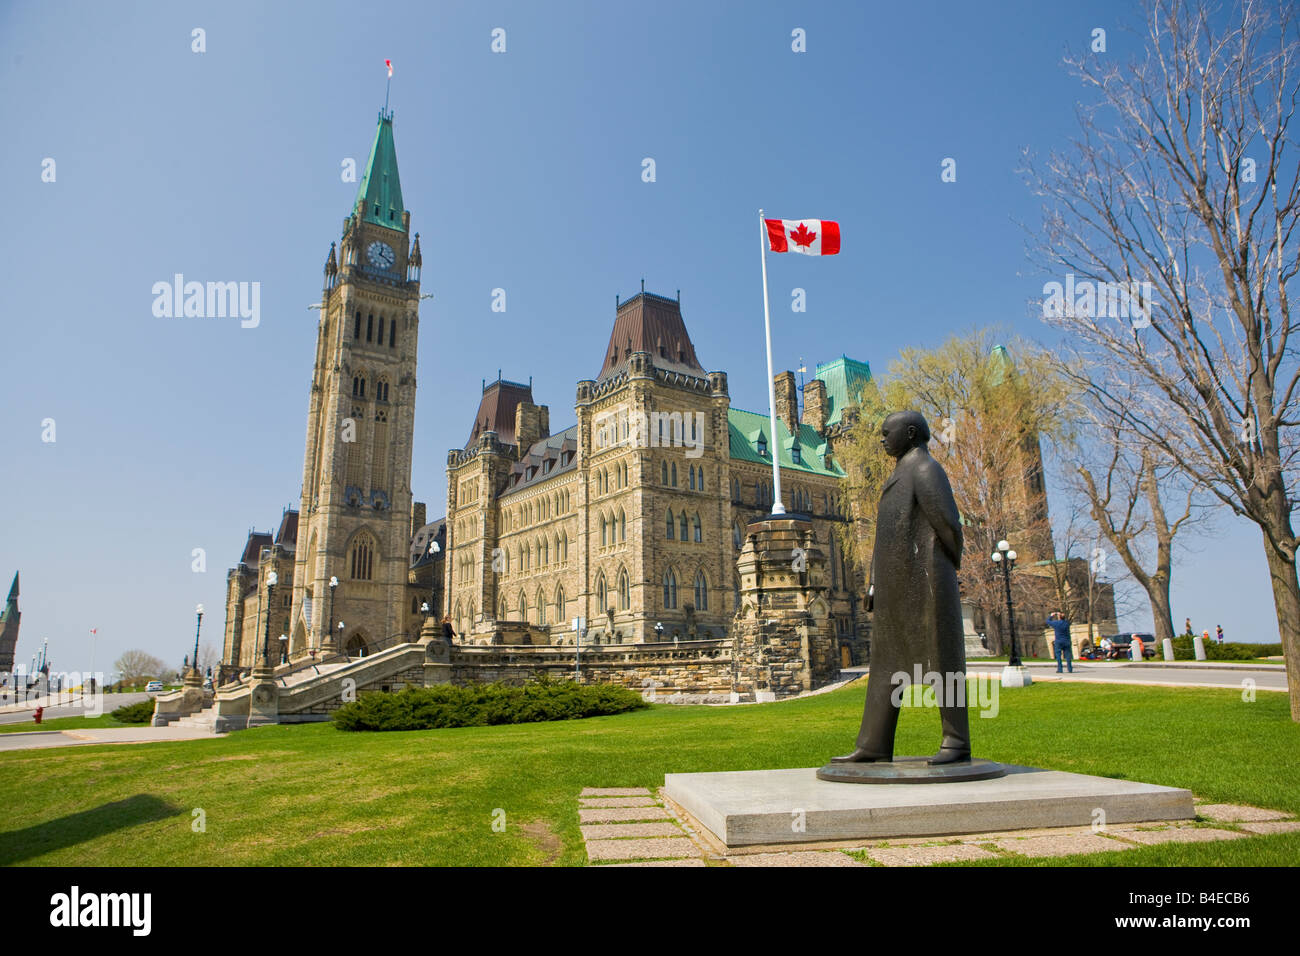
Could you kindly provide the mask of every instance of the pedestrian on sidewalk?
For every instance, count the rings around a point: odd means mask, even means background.
[[[1060,612],[1051,612],[1046,623],[1054,632],[1053,647],[1053,653],[1058,673],[1062,673],[1063,657],[1070,673],[1073,673],[1070,633],[1071,622]]]

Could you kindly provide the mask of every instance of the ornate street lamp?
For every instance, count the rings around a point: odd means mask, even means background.
[[[267,574],[267,609],[264,642],[264,664],[267,668],[271,668],[269,648],[269,644],[271,625],[272,602],[273,592],[278,580],[277,573],[273,570]]]
[[[661,642],[664,629],[664,625],[660,622],[656,622],[654,626],[654,631],[656,635],[656,640]]]
[[[279,638],[281,651],[281,658],[280,663],[284,664],[288,663],[288,635],[282,633]]]
[[[193,672],[197,678],[199,675],[198,661],[201,624],[204,609],[201,603],[196,606],[197,621],[196,622],[196,634],[194,654],[192,660]]]
[[[322,648],[322,651],[328,650],[333,641],[333,607],[335,591],[339,585],[337,576],[331,576],[328,583],[329,589],[329,627],[326,633],[326,646]]]
[[[1032,682],[1030,677],[1024,670],[1017,646],[1012,598],[1010,588],[1010,573],[1015,564],[1017,553],[1011,549],[1007,540],[1003,539],[998,542],[991,558],[996,568],[1000,569],[1003,577],[1010,641],[1008,664],[1004,669],[1002,677],[1002,686],[1024,686]]]

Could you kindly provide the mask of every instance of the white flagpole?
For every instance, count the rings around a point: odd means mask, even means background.
[[[765,324],[770,425],[769,451],[772,457],[774,499],[771,514],[782,515],[786,513],[783,505],[778,460],[779,438],[775,408],[774,374],[773,370],[766,262],[768,238],[762,208],[759,212],[761,262],[762,266],[764,316]]]

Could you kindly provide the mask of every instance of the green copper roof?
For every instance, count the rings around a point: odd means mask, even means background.
[[[815,377],[825,382],[828,404],[827,425],[840,424],[843,408],[857,399],[857,391],[871,379],[869,364],[842,356],[841,358],[817,365]]]
[[[400,231],[402,227],[403,202],[397,165],[391,113],[386,115],[381,112],[378,126],[365,171],[357,196],[358,203],[364,200],[363,220]]]
[[[991,385],[1001,385],[1008,373],[1015,371],[1015,365],[1007,348],[1002,345],[995,345],[991,351],[989,360],[991,368]]]
[[[771,429],[769,416],[731,407],[728,412],[730,459],[758,463],[771,468],[771,453],[775,444],[779,457],[781,470],[834,477],[843,477],[844,473],[833,461],[829,469],[825,463],[825,440],[811,425],[799,425],[793,437],[783,422],[777,419],[778,442],[772,443],[770,433]],[[760,435],[766,442],[769,456],[759,456],[757,448]],[[797,438],[800,449],[801,463],[794,463],[792,449]]]

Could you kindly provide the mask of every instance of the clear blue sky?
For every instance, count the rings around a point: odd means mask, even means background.
[[[484,377],[529,378],[557,429],[572,423],[575,382],[598,373],[618,293],[681,291],[684,314],[704,366],[728,371],[734,405],[763,411],[766,401],[756,214],[839,219],[844,251],[836,259],[771,258],[775,364],[791,369],[847,353],[883,370],[904,345],[935,345],[951,332],[1002,322],[1039,341],[1052,334],[1029,311],[1044,281],[1029,268],[1020,221],[1037,222],[1037,207],[1015,171],[1022,146],[1047,151],[1070,135],[1080,88],[1059,64],[1066,49],[1084,47],[1094,26],[1106,27],[1110,57],[1134,53],[1136,10],[1127,3],[752,3],[124,4],[23,2],[0,5],[0,178],[6,185],[0,255],[7,320],[0,356],[0,578],[23,572],[21,661],[48,637],[56,669],[89,665],[89,628],[99,628],[98,667],[137,646],[178,664],[192,641],[194,604],[206,604],[205,636],[218,644],[224,617],[224,582],[250,527],[273,528],[285,506],[298,507],[307,401],[323,261],[356,194],[339,176],[344,158],[363,164],[384,94],[384,58],[394,60],[392,100],[403,194],[425,252],[420,352],[413,487],[432,517],[444,513],[446,449],[464,444]],[[1228,516],[1176,569],[1173,614],[1238,638],[1277,640],[1258,532]],[[244,330],[236,319],[155,319],[151,286],[180,272],[189,279],[261,282],[261,326]],[[790,313],[792,288],[807,289],[808,312]],[[507,290],[507,313],[490,312],[492,288]],[[506,29],[507,53],[489,51],[494,27]],[[191,572],[192,548],[206,549],[207,573]],[[957,160],[957,182],[940,182],[943,158]],[[807,53],[791,52],[792,29],[806,30]],[[657,182],[641,181],[643,157],[656,160]],[[206,30],[206,53],[191,52],[193,28]],[[41,442],[44,418],[56,419],[57,442]],[[41,182],[43,159],[55,159],[56,182]]]

